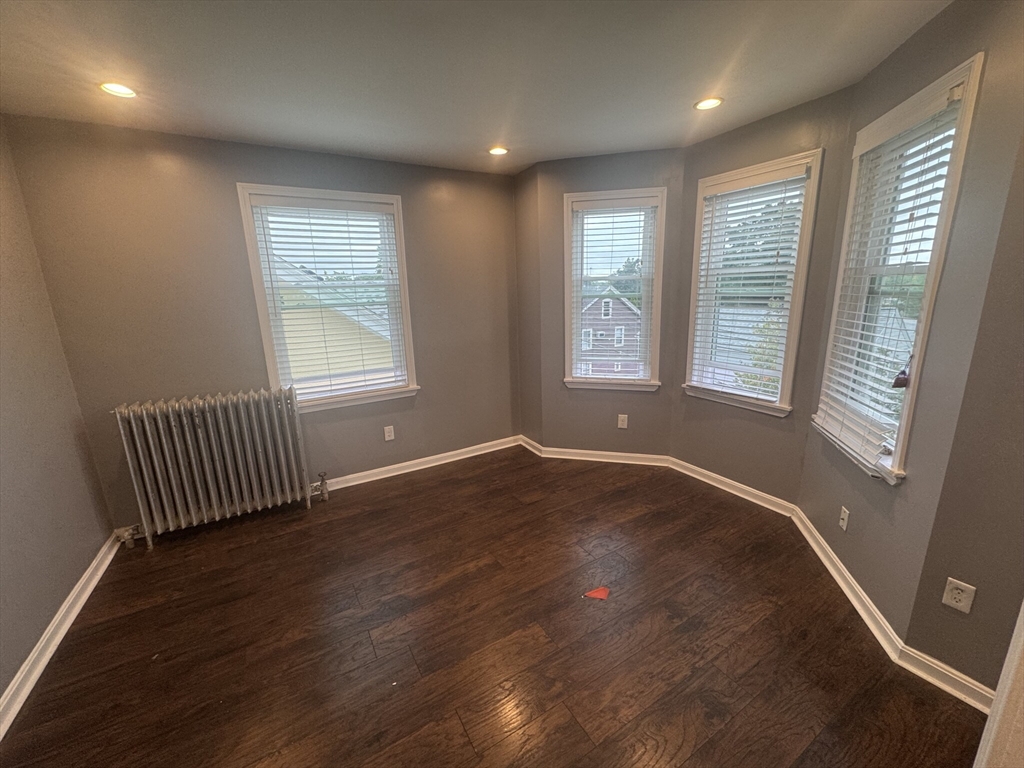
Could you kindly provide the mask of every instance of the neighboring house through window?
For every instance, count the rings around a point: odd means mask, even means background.
[[[654,390],[659,386],[658,371],[661,278],[664,231],[665,188],[593,193],[574,193],[565,195],[566,259],[566,385],[570,387],[636,389]]]
[[[416,392],[405,270],[400,197],[388,195],[357,194],[238,183],[242,213],[269,374],[273,386],[293,386],[302,411],[411,395]]]

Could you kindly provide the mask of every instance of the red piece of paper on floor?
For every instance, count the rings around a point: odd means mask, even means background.
[[[586,597],[603,600],[607,600],[609,593],[609,588],[603,586],[587,592],[584,596]]]

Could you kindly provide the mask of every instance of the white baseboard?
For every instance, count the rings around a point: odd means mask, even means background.
[[[891,659],[901,666],[987,714],[991,707],[994,696],[994,691],[940,661],[905,644],[817,530],[798,507],[793,519],[799,529]]]
[[[668,465],[676,470],[726,491],[778,513],[788,517],[792,517],[800,510],[791,503],[693,465],[674,458],[669,458]]]
[[[898,659],[900,649],[903,644],[898,635],[852,575],[802,511],[798,508],[793,517],[794,523],[837,583],[849,599],[882,647],[894,662]]]
[[[423,469],[522,444],[520,436],[513,436],[452,451],[366,471],[327,480],[329,491]]]
[[[5,691],[0,699],[0,739],[2,739],[55,651],[97,584],[111,561],[120,543],[115,534],[111,534],[85,572],[65,600]]]
[[[544,447],[524,436],[519,436],[520,444],[542,457],[659,466],[671,468],[786,516],[792,516],[798,509],[795,505],[678,459],[665,455],[612,452]]]
[[[991,709],[995,694],[994,690],[978,682],[940,661],[901,642],[899,654],[896,660],[897,664],[974,707],[987,715]]]

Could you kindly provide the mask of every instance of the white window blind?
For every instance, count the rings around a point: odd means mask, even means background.
[[[634,196],[625,192],[623,198],[607,197],[603,192],[595,199],[587,195],[567,195],[567,223],[569,230],[567,249],[567,334],[568,338],[566,383],[571,386],[579,380],[584,379],[656,384],[657,331],[660,283],[661,218],[663,210],[663,191],[643,190]]]
[[[306,198],[253,194],[248,196],[278,384],[295,387],[300,403],[332,401],[413,387],[407,337],[407,322],[395,203]]]
[[[797,341],[821,153],[816,151],[701,180],[699,188],[696,252],[691,303],[691,322],[687,393],[782,415],[788,414],[794,354]]]
[[[856,159],[849,214],[819,404],[813,423],[868,472],[894,483],[903,476],[902,465],[909,402],[914,395],[923,347],[955,191],[949,180],[959,175],[962,153],[965,84],[970,81],[970,62],[965,72],[951,74],[877,122],[894,126],[887,138],[878,126],[868,126],[876,145],[865,148]],[[922,98],[935,90],[940,98]],[[898,376],[905,387],[894,387]]]
[[[807,176],[803,174],[797,177],[711,196],[705,199],[695,319],[692,384],[778,403],[779,399]]]

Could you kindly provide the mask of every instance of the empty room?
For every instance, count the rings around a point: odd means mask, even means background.
[[[0,0],[0,766],[328,768],[709,768],[1024,768],[1024,0]]]

